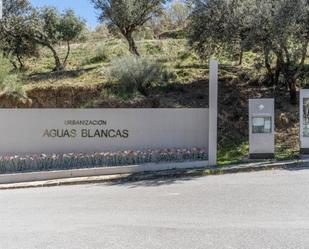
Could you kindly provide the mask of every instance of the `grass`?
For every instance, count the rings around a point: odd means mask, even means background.
[[[87,41],[71,45],[71,52],[65,72],[59,74],[51,72],[54,66],[54,60],[51,52],[47,49],[41,48],[39,58],[33,58],[26,61],[27,70],[23,74],[22,80],[25,89],[34,88],[51,85],[54,86],[72,86],[76,85],[80,86],[99,85],[97,84],[109,85],[111,83],[108,73],[113,61],[117,58],[130,55],[127,44],[123,39],[112,38],[99,41]],[[175,76],[169,83],[170,86],[177,85],[185,85],[202,80],[207,79],[209,74],[208,61],[200,60],[196,53],[189,48],[185,39],[167,39],[165,40],[143,40],[137,41],[137,46],[142,56],[162,64]],[[234,62],[231,58],[221,57],[219,58],[221,66],[219,70],[220,77],[235,77],[234,66],[236,63],[237,57]],[[244,56],[244,67],[249,67],[256,59],[256,54],[247,51]],[[66,46],[59,46],[57,49],[62,59],[65,56]],[[177,103],[173,100],[171,104],[167,104],[168,106],[179,107],[189,107],[183,103]],[[131,96],[126,96],[120,94],[124,100],[127,100]],[[136,94],[131,94],[132,100]],[[165,93],[163,87],[161,93]]]
[[[241,142],[232,143],[219,146],[218,151],[218,165],[221,166],[229,165],[233,164],[246,163],[248,162],[249,146],[249,141],[239,141]],[[299,159],[299,152],[292,148],[286,148],[286,147],[281,145],[281,144],[276,143],[275,156],[274,160],[281,161]]]
[[[237,164],[243,162],[248,159],[249,146],[249,142],[247,141],[242,141],[244,142],[232,143],[219,146],[218,151],[218,165],[221,166],[233,164]]]
[[[276,144],[276,148],[275,159],[279,161],[291,160],[295,159],[299,159],[299,152],[292,148],[288,148],[280,144]]]
[[[66,70],[70,72],[78,71],[78,74],[67,74],[60,77],[50,72],[54,67],[54,60],[51,52],[47,49],[41,48],[39,54],[39,58],[33,58],[26,61],[27,70],[24,74],[23,83],[29,86],[34,86],[50,84],[54,85],[81,84],[89,85],[90,84],[102,84],[109,83],[107,75],[105,73],[110,66],[110,62],[116,58],[129,55],[128,45],[123,39],[111,38],[107,38],[100,41],[91,40],[74,44],[71,45],[71,51]],[[176,75],[174,83],[183,84],[187,84],[202,79],[208,78],[208,61],[200,60],[196,53],[189,48],[185,39],[168,39],[164,40],[141,40],[137,41],[137,47],[143,57],[163,63],[167,68]],[[238,59],[236,55],[235,58],[221,56],[217,58],[220,62],[221,67],[219,73],[221,77],[235,77],[234,69]],[[243,63],[242,68],[252,68],[252,64],[263,63],[263,58],[254,52],[245,52],[243,58]],[[66,44],[57,48],[61,58],[65,58],[66,48]],[[31,77],[37,75],[49,74],[53,77]],[[306,81],[307,75],[302,79],[302,83]]]
[[[54,65],[52,56],[49,50],[41,49],[39,58],[29,59],[26,63],[28,69],[24,78],[25,84],[29,85],[48,84],[89,84],[108,83],[108,78],[104,69],[110,68],[110,62],[114,59],[129,54],[127,45],[122,39],[113,39],[95,43],[91,42],[80,43],[72,45],[72,50],[66,70],[71,71],[78,70],[82,71],[79,75],[63,77],[39,78],[33,78],[30,76],[45,73],[50,73]],[[171,40],[145,40],[137,42],[138,49],[142,55],[148,58],[162,63],[175,73],[176,77],[175,82],[185,84],[203,78],[208,77],[208,69],[207,62],[200,61],[197,55],[193,51],[189,51],[185,40]],[[58,50],[62,58],[65,56],[65,47],[59,46]]]
[[[67,67],[65,72],[57,73],[50,72],[54,66],[54,61],[51,52],[46,49],[41,49],[39,58],[33,58],[26,61],[27,71],[23,72],[20,77],[25,89],[36,87],[65,85],[76,86],[85,86],[103,84],[107,86],[111,83],[107,72],[108,72],[112,65],[112,61],[117,58],[129,55],[127,43],[124,40],[112,38],[99,41],[88,41],[76,44],[72,44],[71,54],[69,58]],[[193,106],[177,100],[183,98],[181,86],[185,85],[189,86],[193,82],[207,79],[209,71],[208,66],[208,61],[200,60],[194,51],[190,50],[185,39],[168,39],[164,40],[143,40],[137,41],[137,46],[141,54],[149,59],[163,64],[175,77],[168,85],[155,88],[162,93],[173,92],[173,96],[170,95],[166,98],[160,99],[169,107],[191,107]],[[246,161],[248,153],[248,141],[239,141],[232,144],[227,144],[219,147],[218,155],[219,165],[233,164]],[[229,58],[221,56],[217,58],[220,62],[219,73],[220,77],[237,77],[237,58]],[[262,59],[258,54],[251,52],[244,52],[242,69],[251,69],[254,64],[263,63]],[[276,160],[285,160],[297,157],[297,152],[279,144],[276,149]],[[138,93],[129,94],[119,93],[115,97],[125,100],[141,97]],[[102,91],[102,98],[116,94],[108,87]],[[65,56],[66,46],[60,46],[57,48],[62,58]],[[308,73],[302,77],[302,82],[307,82],[309,77]],[[261,74],[260,68],[254,71]],[[255,78],[256,75],[250,75],[250,78]]]

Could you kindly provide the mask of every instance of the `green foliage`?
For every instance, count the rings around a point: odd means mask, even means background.
[[[253,4],[254,0],[250,0],[242,1],[242,5],[240,0],[231,1],[225,0],[215,0],[211,1],[205,0],[194,0],[194,7],[190,17],[189,36],[189,42],[194,49],[198,52],[201,57],[206,58],[213,54],[228,50],[230,53],[240,48],[243,36],[247,38],[243,33],[247,31],[250,21],[248,18],[250,12],[245,16],[243,12],[248,11],[247,4]]]
[[[154,34],[152,29],[146,25],[140,28],[139,29],[139,30],[134,32],[133,34],[133,38],[136,40],[151,40],[155,38]]]
[[[27,30],[27,37],[31,42],[39,44],[51,50],[55,61],[55,66],[54,70],[57,71],[64,69],[66,65],[70,52],[70,46],[71,42],[78,39],[84,29],[85,23],[82,19],[76,16],[73,10],[67,10],[61,13],[54,7],[45,7],[33,11],[30,19],[29,25],[26,26]],[[61,42],[65,42],[67,47],[64,60],[61,59],[55,47],[57,45]]]
[[[2,0],[2,3],[3,17],[2,21],[4,21],[11,17],[15,16],[15,17],[24,15],[30,8],[30,4],[28,0]]]
[[[109,60],[109,49],[106,45],[105,43],[99,43],[95,48],[95,56],[89,61],[92,63],[104,62]]]
[[[157,55],[161,53],[162,53],[162,46],[161,48],[160,44],[152,44],[148,43],[150,44],[145,44],[145,48],[147,52],[147,54],[152,55]]]
[[[18,0],[20,1],[12,0],[5,0],[3,3],[3,17],[0,21],[0,49],[4,53],[6,57],[10,58],[11,63],[13,64],[15,68],[24,68],[23,59],[28,57],[37,56],[37,45],[31,42],[26,38],[27,32],[24,27],[26,23],[29,18],[30,10],[31,10],[30,5],[28,1]]]
[[[248,140],[243,142],[227,144],[226,144],[219,146],[218,151],[218,165],[223,165],[234,164],[242,162],[245,162],[244,158],[248,157],[248,153],[249,149]]]
[[[173,2],[170,7],[167,11],[172,23],[173,23],[174,27],[174,29],[177,28],[185,28],[187,24],[189,15],[190,15],[191,10],[191,6],[188,2],[186,3],[185,3],[181,1],[177,0]]]
[[[191,5],[186,2],[176,0],[169,5],[167,5],[159,16],[153,16],[147,24],[153,31],[156,37],[161,39],[164,38],[175,38],[180,39],[184,38],[184,32],[182,32],[187,26],[188,22],[188,18],[191,11]]]
[[[0,43],[0,50],[2,50],[6,56],[6,57],[11,58],[11,62],[15,69],[24,69],[24,60],[27,58],[34,57],[38,57],[38,48],[37,44],[32,42],[25,38],[25,37],[22,32],[19,32],[18,29],[21,28],[23,28],[18,25],[20,24],[14,26],[14,35],[8,35],[4,36]]]
[[[9,75],[11,68],[9,61],[0,54],[0,89],[3,88],[4,85],[6,80]]]
[[[26,96],[26,93],[24,89],[22,84],[20,83],[18,74],[11,74],[5,79],[4,84],[4,92],[8,93],[9,94],[15,94],[22,97]]]
[[[15,93],[21,96],[25,96],[25,92],[22,85],[21,85],[19,81],[18,74],[14,73],[11,73],[11,67],[10,63],[7,59],[2,56],[0,56],[0,91],[4,91],[8,93]]]
[[[182,30],[172,30],[160,33],[159,38],[162,39],[182,39],[186,38],[187,34],[185,30],[181,29]]]
[[[20,0],[6,0],[4,3],[4,10],[5,14],[3,19],[0,23],[0,47],[7,56],[16,56],[21,68],[23,65],[22,61],[23,57],[29,57],[37,55],[37,46],[40,45],[46,47],[51,50],[55,61],[55,70],[61,70],[65,68],[70,52],[70,43],[79,38],[85,26],[85,22],[80,18],[76,16],[73,10],[67,10],[61,13],[54,7],[46,7],[39,9],[33,9],[30,5],[28,1]],[[63,60],[61,60],[55,47],[61,42],[66,42],[67,50]],[[16,68],[16,62],[12,61]]]
[[[60,18],[59,27],[57,27],[58,32],[60,33],[60,41],[70,42],[78,38],[82,32],[83,29],[85,25],[85,23],[82,19],[77,16],[76,15],[74,11],[69,9],[62,13]]]
[[[194,0],[194,9],[191,15],[190,30],[189,40],[192,47],[198,52],[201,57],[206,58],[215,53],[226,52],[233,54],[238,52],[239,56],[239,61],[241,64],[244,51],[249,50],[262,51],[264,54],[264,66],[267,70],[270,84],[275,85],[279,83],[280,75],[284,76],[284,82],[290,90],[291,102],[296,104],[296,81],[302,73],[307,53],[309,41],[309,2],[305,0],[285,1],[287,0],[263,0],[259,1],[251,0],[236,0],[232,1],[228,0]],[[275,66],[271,67],[274,61]]]
[[[150,88],[159,85],[168,83],[168,81],[174,77],[170,72],[169,73],[163,65],[145,58],[141,58],[133,56],[129,56],[114,60],[109,71],[110,80],[117,84],[117,90],[122,92],[133,93],[137,91],[144,95],[148,96]]]
[[[161,13],[165,0],[101,0],[91,0],[94,4],[95,8],[99,10],[100,13],[99,20],[108,24],[111,29],[117,29],[124,37],[128,43],[130,52],[135,55],[139,55],[135,42],[133,38],[133,32],[138,30],[138,28],[142,27],[152,16],[156,16]]]
[[[219,146],[218,151],[218,165],[222,165],[220,166],[226,165],[242,163],[247,163],[248,161],[249,145],[248,141],[242,141],[244,142],[238,141],[240,142],[233,143],[223,144]],[[276,147],[275,159],[280,161],[283,160],[294,160],[299,158],[299,152],[293,148],[286,147],[279,144],[277,144]]]
[[[96,26],[95,30],[91,32],[90,30],[88,36],[90,36],[90,39],[96,41],[101,41],[105,39],[107,39],[113,37],[113,35],[109,30],[107,26],[108,25],[103,24],[99,24],[101,25]]]
[[[300,158],[299,151],[296,151],[292,148],[282,148],[278,147],[276,148],[275,159],[279,161],[289,160],[293,160],[298,159]]]

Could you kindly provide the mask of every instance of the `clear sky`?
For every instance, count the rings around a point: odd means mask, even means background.
[[[36,7],[49,6],[55,6],[60,10],[62,10],[70,8],[74,10],[77,14],[79,16],[83,18],[87,21],[88,26],[93,27],[94,27],[98,24],[97,17],[97,13],[93,6],[93,4],[89,1],[91,0],[30,0],[30,2]]]

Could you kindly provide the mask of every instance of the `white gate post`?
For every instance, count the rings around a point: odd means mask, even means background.
[[[214,60],[210,60],[209,71],[209,148],[208,155],[209,165],[214,167],[217,163],[217,124],[218,102],[218,61]]]
[[[0,0],[0,21],[2,19],[3,13],[3,2],[4,1]]]

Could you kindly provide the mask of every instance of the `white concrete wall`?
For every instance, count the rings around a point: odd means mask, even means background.
[[[274,135],[275,125],[274,121],[275,117],[274,112],[274,99],[250,99],[249,102],[249,154],[272,154],[275,152],[274,141]],[[269,114],[272,118],[272,133],[266,133],[252,134],[252,117],[255,116],[269,116]]]
[[[94,152],[112,150],[138,149],[155,148],[165,148],[208,147],[208,109],[203,109],[0,109],[0,154],[56,153],[77,152]],[[76,129],[78,134],[81,129],[89,129],[93,131],[96,129],[127,129],[129,132],[129,138],[83,138],[79,137],[71,138],[59,138],[43,137],[44,129]],[[106,120],[107,125],[103,126],[73,126],[63,124],[67,120]]]

